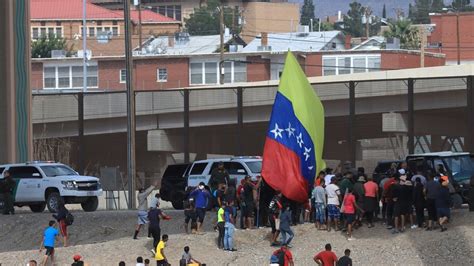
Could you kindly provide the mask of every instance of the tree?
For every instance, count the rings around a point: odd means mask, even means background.
[[[431,9],[430,12],[436,12],[438,13],[443,11],[443,8],[445,8],[444,1],[442,0],[433,0],[431,5]]]
[[[359,3],[355,1],[351,3],[350,4],[350,9],[347,13],[347,15],[344,15],[343,20],[343,29],[345,33],[349,34],[354,37],[360,37],[365,35],[365,32],[364,27],[362,24],[362,17],[365,11],[364,7]]]
[[[400,48],[405,49],[419,49],[420,45],[420,37],[417,28],[412,27],[412,23],[408,20],[399,20],[394,23],[389,24],[389,31],[384,32],[384,37],[389,38],[396,38],[400,39]]]
[[[470,5],[470,0],[453,0],[451,6],[454,10],[461,12],[466,11],[474,11],[474,7]]]
[[[311,20],[315,21],[315,15],[314,10],[315,12],[315,7],[313,1],[314,0],[304,0],[304,3],[301,10],[300,24],[303,25],[309,25],[311,24]]]
[[[350,4],[350,9],[344,17],[343,22],[342,30],[347,34],[349,34],[354,37],[361,37],[366,36],[366,31],[365,24],[362,23],[362,17],[365,15],[367,8],[363,6],[359,3],[355,1]],[[380,28],[380,22],[381,21],[377,20],[372,22],[369,26],[369,34],[372,35],[376,34]]]
[[[420,24],[428,24],[430,21],[429,14],[431,11],[431,0],[415,0],[415,4],[413,8],[412,16],[410,18],[413,23]]]
[[[194,11],[185,21],[187,31],[192,35],[215,35],[220,33],[220,14],[219,16],[220,0],[208,0],[207,4],[195,9]],[[237,26],[237,22],[240,15],[235,9],[228,7],[224,7],[224,25],[229,28],[232,29],[232,33],[240,33],[241,27]]]
[[[386,19],[387,17],[386,10],[386,6],[384,3],[382,13],[382,18]]]
[[[43,36],[39,39],[35,41],[32,42],[31,47],[31,54],[32,58],[50,58],[51,56],[51,51],[54,50],[65,50],[70,54],[72,47],[72,45],[69,49],[66,44],[66,40],[62,38],[58,37],[53,36],[55,35],[52,35],[48,36]]]

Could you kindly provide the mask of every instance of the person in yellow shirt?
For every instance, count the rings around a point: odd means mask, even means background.
[[[155,259],[157,263],[157,266],[165,266],[169,265],[166,256],[164,252],[165,246],[166,248],[166,243],[168,240],[168,234],[167,236],[166,234],[162,236],[162,239],[158,244],[156,248]]]
[[[218,211],[217,214],[217,219],[218,239],[218,247],[219,249],[223,249],[224,247],[224,242],[225,226],[225,222],[224,213],[225,215],[224,207],[226,204],[226,202],[223,202],[223,206],[220,206]]]

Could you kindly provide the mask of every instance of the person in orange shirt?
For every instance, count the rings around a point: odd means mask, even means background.
[[[369,225],[368,226],[369,228],[373,227],[373,220],[374,212],[377,208],[378,200],[378,185],[373,181],[373,177],[369,176],[367,181],[364,185],[365,194],[364,209],[366,213],[366,217]]]

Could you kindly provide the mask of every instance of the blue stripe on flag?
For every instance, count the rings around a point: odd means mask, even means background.
[[[316,161],[313,141],[308,133],[296,116],[291,102],[283,95],[279,92],[277,92],[272,112],[267,136],[272,139],[273,139],[285,146],[297,154],[302,164],[300,165],[302,174],[311,186],[316,174]]]

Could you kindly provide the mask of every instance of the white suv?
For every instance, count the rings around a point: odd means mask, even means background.
[[[224,168],[228,171],[230,178],[231,182],[236,182],[234,183],[237,187],[243,178],[248,175],[254,180],[261,174],[262,163],[262,159],[259,157],[253,157],[242,156],[238,157],[224,158],[195,161],[192,165],[189,171],[187,187],[196,187],[201,182],[208,184],[211,174],[213,169],[217,168],[218,165],[221,161],[224,165]]]
[[[89,212],[95,211],[98,206],[98,196],[101,196],[103,192],[98,178],[87,176],[81,176],[75,171],[68,166],[60,163],[34,161],[20,164],[16,164],[0,165],[0,180],[3,179],[3,171],[8,170],[15,181],[16,185],[14,192],[14,204],[20,207],[28,205],[33,212],[43,212],[47,205],[49,212],[56,212],[60,200],[62,200],[67,204],[80,203],[84,211]]]

